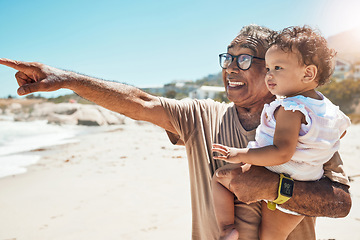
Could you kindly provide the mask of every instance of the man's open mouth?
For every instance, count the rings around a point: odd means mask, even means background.
[[[231,87],[235,88],[236,87],[240,87],[245,85],[245,83],[243,82],[236,82],[228,81],[228,86]]]

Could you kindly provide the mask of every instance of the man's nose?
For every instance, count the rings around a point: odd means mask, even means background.
[[[239,73],[240,71],[239,67],[237,65],[237,59],[234,59],[231,63],[226,69],[226,72],[229,73]]]

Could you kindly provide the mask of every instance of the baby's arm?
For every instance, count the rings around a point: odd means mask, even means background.
[[[234,148],[228,147],[218,144],[213,144],[213,151],[218,152],[223,155],[213,157],[216,159],[234,163],[247,163],[260,166],[270,166],[279,165],[288,162],[294,154],[298,140],[301,124],[304,120],[304,115],[299,111],[287,111],[281,106],[275,113],[276,125],[273,143],[273,145],[266,146],[264,147],[251,149],[247,148]]]

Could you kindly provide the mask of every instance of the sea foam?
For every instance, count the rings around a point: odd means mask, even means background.
[[[6,176],[24,173],[26,172],[26,167],[37,162],[40,158],[40,156],[26,153],[32,150],[48,146],[63,144],[71,142],[76,142],[75,136],[79,133],[81,128],[74,126],[60,126],[47,124],[46,121],[23,122],[5,121],[0,121],[0,178]]]

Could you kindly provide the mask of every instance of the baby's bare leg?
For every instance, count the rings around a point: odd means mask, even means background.
[[[238,240],[238,233],[236,229],[234,224],[235,220],[234,203],[234,194],[224,186],[229,186],[230,180],[226,178],[217,178],[215,173],[212,181],[213,197],[214,201],[214,205],[217,222],[221,232],[220,239],[233,240],[231,239]]]
[[[262,219],[260,227],[260,240],[277,239],[282,240],[280,239],[286,240],[288,236],[292,231],[302,220],[305,216],[298,216],[290,214],[287,214],[278,210],[273,211],[267,208],[267,203],[262,200]]]

